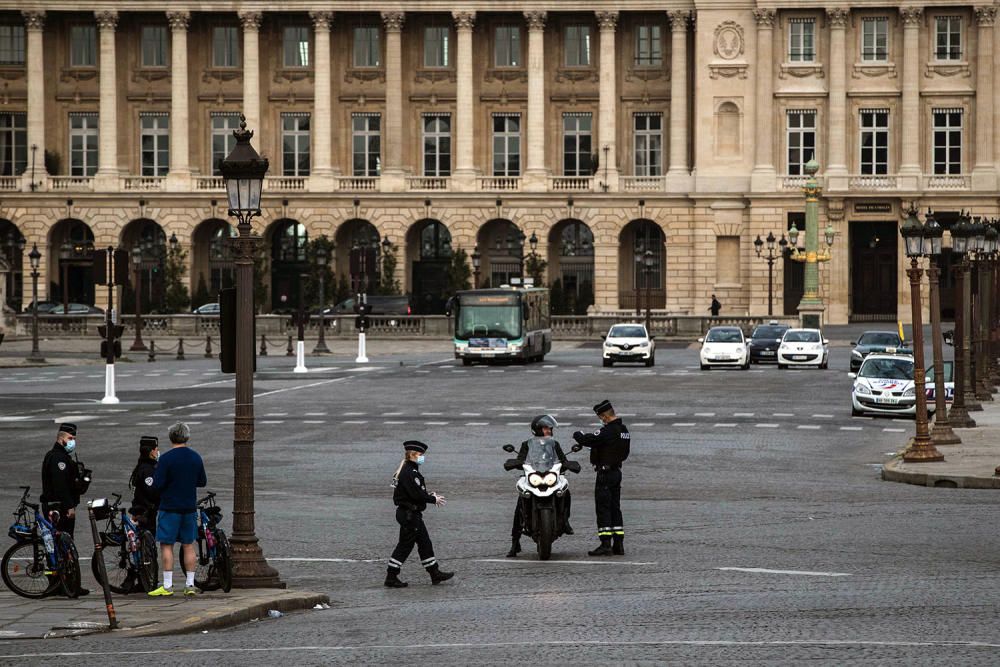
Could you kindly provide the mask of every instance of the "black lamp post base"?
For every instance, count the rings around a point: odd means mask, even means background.
[[[331,351],[324,342],[320,342],[313,348],[312,353],[315,354],[329,354]]]
[[[143,343],[139,342],[135,342],[129,347],[129,351],[134,352],[144,352],[149,350]]]

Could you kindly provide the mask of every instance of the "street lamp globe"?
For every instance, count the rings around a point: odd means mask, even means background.
[[[31,269],[36,272],[39,268],[40,264],[41,253],[37,250],[37,244],[33,244],[32,249],[28,255],[30,263]]]
[[[776,239],[773,234],[770,230],[766,239],[767,247],[769,251],[773,251],[775,247]],[[758,238],[759,240],[759,235]]]
[[[973,230],[970,250],[977,252],[983,252],[985,248],[985,234],[986,228],[982,221],[982,218],[977,216],[974,220],[973,225]]]
[[[791,227],[788,232],[788,237],[789,243],[793,249],[797,248],[797,242],[799,235],[799,230],[798,230],[795,222],[793,222]]]
[[[644,254],[643,261],[644,268],[648,271],[651,270],[654,264],[655,260],[654,254],[652,250],[646,250]]]
[[[906,253],[908,257],[914,260],[922,256],[923,250],[923,237],[924,227],[917,217],[915,209],[910,209],[906,220],[900,229],[900,233],[904,240]]]
[[[783,255],[786,249],[789,243],[784,234],[782,234],[778,244],[780,248],[780,251]]]
[[[997,250],[998,242],[998,236],[1000,236],[996,228],[992,225],[988,225],[985,234],[985,241],[986,243],[985,252],[991,254]]]
[[[172,250],[176,252],[179,245],[179,240],[176,235],[176,233],[172,233],[169,239],[169,244]]]
[[[384,253],[388,253],[391,250],[392,244],[387,235],[381,242],[382,248]]]
[[[760,258],[764,242],[758,234],[753,243],[755,250],[756,255]],[[769,238],[773,239],[773,234],[769,234]]]
[[[481,259],[481,255],[477,246],[475,246],[471,257],[474,269],[477,270],[480,268]]]
[[[68,240],[61,244],[59,256],[61,260],[67,260],[71,259],[73,251],[73,246]]]
[[[824,231],[825,241],[828,247],[832,247],[835,239],[835,231],[831,223],[828,224]]]
[[[966,218],[963,216],[959,218],[958,223],[951,228],[952,246],[952,252],[963,256],[968,250],[969,232],[969,226]]]
[[[327,247],[324,245],[320,245],[315,249],[314,255],[317,266],[322,267],[326,267],[329,257],[329,253]]]
[[[143,252],[139,245],[134,245],[131,251],[131,257],[133,265],[137,267],[141,265]]]
[[[928,256],[935,257],[940,257],[942,250],[942,239],[944,230],[936,220],[934,213],[929,210],[925,217],[924,234],[924,244],[923,253]]]
[[[534,253],[537,247],[539,240],[535,232],[533,232],[529,240],[529,243],[532,253]]]
[[[229,204],[229,214],[237,217],[240,225],[249,225],[250,217],[260,214],[260,205],[263,181],[269,166],[268,160],[260,156],[250,143],[254,131],[246,129],[246,117],[241,114],[240,128],[233,131],[236,143],[230,154],[219,162],[218,167],[224,181]]]

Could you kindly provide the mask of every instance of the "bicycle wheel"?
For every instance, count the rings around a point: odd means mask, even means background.
[[[105,569],[109,579],[109,588],[114,593],[123,595],[133,592],[135,577],[129,562],[128,553],[121,543],[115,541],[115,537],[102,533],[101,537],[102,545],[100,556],[104,561]],[[100,574],[98,556],[95,550],[91,563],[92,572],[98,583],[103,585],[103,580]]]
[[[231,555],[231,550],[228,538],[223,530],[220,529],[216,531],[216,553],[215,564],[221,589],[227,593],[231,591],[233,575],[233,567]]]
[[[59,572],[59,580],[67,597],[72,598],[78,597],[81,584],[81,575],[78,552],[71,536],[66,533],[60,533],[58,551],[60,557]]]
[[[0,564],[0,573],[4,583],[11,591],[20,596],[31,599],[41,599],[59,584],[59,579],[54,576],[50,577],[46,575],[45,553],[41,541],[34,542],[18,542],[11,546],[4,555]]]
[[[221,586],[216,568],[214,556],[209,550],[207,544],[200,536],[196,548],[196,558],[195,583],[196,587],[203,591],[211,591],[218,590]]]
[[[139,582],[142,588],[147,592],[153,591],[157,587],[158,581],[158,568],[157,553],[155,539],[150,531],[143,531],[140,537],[140,550],[139,554],[140,560],[138,574]]]

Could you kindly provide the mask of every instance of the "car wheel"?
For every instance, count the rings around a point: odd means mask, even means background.
[[[467,358],[463,358],[462,361],[463,366],[471,366],[472,364],[472,360]]]
[[[645,366],[647,367],[653,367],[655,362],[654,357],[651,356],[649,359],[645,360]]]
[[[853,404],[852,407],[851,413],[853,417],[863,416],[863,412],[853,407]]]
[[[786,364],[778,363],[777,366],[779,370],[783,370],[787,369],[787,365]]]
[[[700,364],[700,370],[705,371],[710,369],[710,366],[709,366],[705,364]]]
[[[750,362],[751,361],[747,360],[744,365],[741,366],[741,370],[749,370],[750,366]]]
[[[828,363],[826,362],[823,363],[819,365],[819,367],[820,370],[826,370],[828,367]]]
[[[612,367],[613,363],[612,360],[608,359],[603,359],[603,367]]]

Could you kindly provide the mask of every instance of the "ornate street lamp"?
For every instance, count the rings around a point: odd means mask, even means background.
[[[473,266],[474,278],[474,282],[473,289],[478,289],[480,285],[480,275],[481,255],[477,244],[476,245],[471,256]]]
[[[776,238],[770,230],[766,238],[767,256],[761,255],[766,242],[758,235],[753,243],[754,243],[755,252],[758,258],[764,257],[768,264],[768,315],[773,316],[773,265],[778,258],[784,256],[788,243],[783,233],[779,241],[777,241],[778,251],[776,254]]]
[[[978,355],[976,363],[977,373],[976,393],[979,400],[994,401],[992,394],[994,386],[991,376],[992,371],[990,359],[990,338],[993,315],[994,252],[997,246],[998,230],[984,217],[981,222],[985,230],[983,244],[979,257],[978,311],[979,315],[978,338]]]
[[[900,230],[911,265],[906,274],[910,279],[914,369],[914,388],[916,403],[916,433],[902,456],[905,462],[928,462],[943,461],[944,457],[937,450],[929,435],[925,385],[925,376],[921,311],[920,282],[923,271],[920,267],[918,261],[923,255],[924,237],[924,227],[917,218],[917,210],[911,207],[906,221]]]
[[[971,395],[968,320],[969,305],[967,296],[969,266],[967,254],[971,229],[967,216],[963,212],[951,230],[953,256],[958,257],[955,269],[955,292],[957,299],[955,310],[955,323],[953,335],[954,355],[954,397],[948,420],[954,428],[971,428],[976,426],[976,422],[969,414],[969,406],[968,401]]]
[[[241,115],[240,128],[234,131],[236,143],[230,154],[219,162],[219,170],[224,180],[229,204],[229,215],[237,218],[238,236],[234,238],[236,283],[236,374],[234,436],[234,494],[233,533],[231,537],[234,576],[233,585],[240,588],[285,587],[276,570],[267,563],[255,533],[254,488],[254,415],[253,410],[254,326],[253,263],[258,237],[252,234],[251,218],[260,215],[261,192],[269,161],[259,156],[249,142],[254,132],[247,130],[245,116]]]
[[[634,250],[634,270],[636,317],[639,318],[641,314],[641,300],[640,295],[641,283],[640,276],[643,275],[642,270],[644,254],[644,248],[640,245]]]
[[[936,446],[945,445],[960,444],[962,440],[953,432],[948,416],[945,389],[943,350],[943,340],[941,331],[940,284],[940,272],[939,261],[942,250],[942,239],[944,230],[936,220],[932,211],[926,213],[923,237],[923,254],[929,258],[928,275],[930,295],[930,313],[932,329],[932,343],[935,395],[935,406],[934,425],[930,435],[933,442]]]
[[[32,351],[26,361],[37,363],[41,363],[45,361],[41,355],[39,348],[38,325],[38,286],[39,270],[41,254],[37,248],[37,244],[33,244],[32,249],[28,255],[31,268],[32,288]]]
[[[68,329],[69,301],[68,268],[73,255],[73,245],[67,240],[61,244],[59,254],[61,274],[63,305],[62,329]]]
[[[141,278],[143,258],[143,249],[137,244],[131,249],[131,258],[133,266],[135,279],[134,284],[134,319],[135,337],[129,351],[145,351],[147,349],[143,342],[142,337],[141,300]]]
[[[329,253],[326,245],[318,245],[314,253],[314,258],[319,274],[319,306],[320,316],[319,337],[312,354],[329,353],[330,351],[325,340],[325,276],[329,259]]]
[[[819,197],[821,189],[815,177],[820,165],[815,159],[810,159],[804,166],[807,179],[803,189],[806,197],[805,214],[805,247],[801,250],[797,244],[799,230],[793,225],[789,232],[789,239],[791,246],[790,259],[804,263],[804,291],[798,309],[802,326],[818,328],[822,325],[822,314],[825,310],[825,305],[819,293],[819,278],[818,263],[829,261],[831,257],[831,247],[835,239],[835,230],[829,224],[824,233],[827,248],[819,249]]]
[[[651,287],[651,275],[655,260],[654,254],[652,250],[646,250],[644,254],[643,261],[644,280],[646,288],[646,306],[645,323],[647,335],[651,335],[651,297],[650,293]]]

